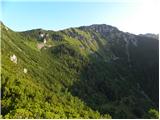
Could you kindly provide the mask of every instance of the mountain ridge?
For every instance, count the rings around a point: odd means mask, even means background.
[[[51,31],[35,30],[20,32],[14,32],[2,25],[2,74],[2,117],[5,118],[112,118],[150,118],[153,112],[156,118],[159,104],[158,89],[158,53],[158,40],[156,39],[140,36],[120,31],[116,28],[102,24],[103,28],[92,25],[88,28],[84,27],[85,26],[57,31]],[[17,56],[17,64],[13,63],[10,59],[11,54]],[[37,45],[43,44],[42,48],[38,49]],[[27,69],[27,73],[24,73],[23,69]],[[96,32],[95,27],[99,30]],[[35,93],[38,89],[38,94]],[[28,90],[27,86],[30,86]],[[18,77],[16,74],[17,71]]]
[[[83,25],[85,26],[81,25],[77,27],[70,27],[58,30],[54,30],[54,28],[52,29],[36,28],[27,30],[17,31],[13,30],[13,31],[18,32],[25,32],[35,30],[49,31],[58,32],[68,29],[75,28],[85,28],[89,27],[89,28],[93,26],[104,26],[102,25],[107,26],[108,26],[108,27],[116,29],[125,33],[136,35],[146,35],[144,34],[148,35],[147,34],[153,35],[159,38],[158,35],[159,34],[154,33],[150,33],[136,34],[129,32],[125,32],[122,30],[120,30],[116,27],[112,25],[104,24],[93,24],[89,25]],[[0,24],[5,26],[3,22],[1,21],[0,20]]]

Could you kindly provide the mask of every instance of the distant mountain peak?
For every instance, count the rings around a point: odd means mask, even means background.
[[[79,28],[83,29],[87,29],[94,30],[94,31],[103,33],[106,32],[119,31],[117,28],[110,25],[102,24],[93,24],[89,26],[82,26]]]
[[[159,34],[147,33],[145,34],[140,34],[140,36],[151,37],[149,38],[159,39]]]

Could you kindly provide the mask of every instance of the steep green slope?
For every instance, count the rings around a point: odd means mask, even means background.
[[[101,25],[94,25],[86,27],[72,28],[56,32],[52,31],[48,31],[40,29],[22,32],[18,33],[11,30],[2,25],[2,39],[1,43],[2,49],[2,71],[1,75],[2,81],[2,117],[5,118],[112,118],[138,118],[151,118],[154,113],[154,118],[157,117],[158,103],[158,63],[158,40],[141,36],[136,36],[128,33],[124,33],[111,26]],[[16,55],[17,59],[17,64],[10,60],[11,55]],[[47,43],[43,43],[46,39]],[[25,71],[27,68],[27,74]]]
[[[78,98],[71,95],[66,86],[72,85],[72,82],[76,80],[78,72],[76,72],[72,67],[68,68],[68,64],[63,64],[63,59],[60,58],[54,49],[58,49],[60,45],[63,46],[64,42],[56,47],[45,50],[46,49],[38,50],[37,48],[33,48],[35,40],[31,38],[26,40],[21,35],[10,30],[6,30],[4,25],[2,27],[2,71],[1,75],[2,81],[2,98],[1,102],[2,106],[2,114],[3,118],[104,118],[97,111],[93,111],[91,108],[87,107],[85,103]],[[10,61],[10,56],[15,54],[17,58],[17,64]],[[81,61],[78,61],[71,56],[65,60],[70,60],[76,65]],[[26,73],[24,73],[23,70],[25,68],[29,71]],[[106,118],[110,118],[110,116],[106,114],[104,117]],[[33,46],[29,46],[32,44],[28,44],[28,42],[33,42]],[[72,48],[69,49],[74,52]]]

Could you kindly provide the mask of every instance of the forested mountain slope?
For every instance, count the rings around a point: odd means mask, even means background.
[[[39,29],[21,32],[16,32],[1,24],[1,63],[2,67],[1,72],[1,92],[2,118],[158,118],[159,96],[159,71],[158,40],[154,38],[141,35],[135,35],[123,32],[114,27],[104,24],[98,25],[84,26],[75,28],[71,28],[59,31],[51,31]]]

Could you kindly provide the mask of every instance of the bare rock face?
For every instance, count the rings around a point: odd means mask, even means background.
[[[49,34],[48,33],[40,32],[39,31],[39,36],[38,37],[40,41],[43,41],[44,45],[46,43],[49,37]]]
[[[13,63],[17,64],[17,58],[15,54],[14,53],[11,57],[10,55],[10,59]]]
[[[90,26],[84,26],[80,27],[80,29],[87,30],[96,31],[94,32],[101,33],[101,35],[106,36],[110,33],[115,31],[119,31],[117,28],[109,25],[103,24],[94,24]]]
[[[27,73],[27,71],[28,71],[25,67],[23,71],[25,72],[23,73]]]
[[[73,29],[70,30],[70,32],[69,30],[67,34],[72,37],[76,39],[82,41],[80,40],[85,40],[85,37],[77,32]]]
[[[47,41],[44,37],[43,43],[45,44]]]
[[[44,34],[42,32],[40,35],[40,38],[43,38],[44,36]]]
[[[8,27],[5,26],[5,28],[8,32]]]

